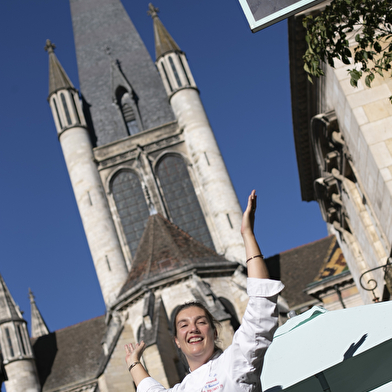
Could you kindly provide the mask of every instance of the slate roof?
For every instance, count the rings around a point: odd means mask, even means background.
[[[101,146],[123,139],[128,136],[122,115],[114,104],[113,95],[118,86],[114,86],[111,74],[111,61],[118,61],[121,65],[122,72],[131,87],[137,101],[137,108],[143,130],[155,128],[176,120],[170,104],[160,76],[146,48],[122,4],[120,0],[70,0],[71,12],[79,78],[79,85],[85,103],[84,107],[91,119],[90,129],[97,138],[96,145]],[[134,18],[142,18],[146,16],[134,14]],[[126,89],[131,93],[127,86],[121,85]]]
[[[100,368],[101,363],[104,359],[101,343],[106,327],[104,315],[96,318],[74,325],[40,337],[31,339],[42,389],[43,392],[53,390],[57,390],[62,387],[83,383],[96,378]]]
[[[225,258],[196,240],[159,214],[156,214],[149,217],[146,228],[140,241],[132,266],[129,276],[120,293],[120,296],[124,293],[142,282],[147,283],[155,279],[164,278],[176,273],[180,270],[192,267],[215,264],[236,264],[226,260]]]
[[[265,260],[272,279],[281,279],[285,286],[282,295],[286,300],[291,308],[310,301],[313,298],[304,293],[306,286],[316,280],[322,279],[332,272],[333,274],[341,272],[340,269],[345,262],[343,255],[339,247],[335,236],[329,236],[322,239],[284,252],[268,258]],[[334,264],[337,269],[334,270]],[[329,273],[327,268],[330,268]]]

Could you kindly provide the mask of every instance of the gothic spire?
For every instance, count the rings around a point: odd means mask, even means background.
[[[23,320],[23,317],[18,306],[17,306],[12,297],[1,275],[0,276],[0,324],[3,322],[13,320],[13,321],[18,320]]]
[[[73,85],[57,58],[54,52],[55,46],[49,39],[46,42],[45,49],[48,53],[49,57],[49,96],[50,96],[57,91],[61,89],[75,89]]]
[[[149,129],[163,125],[175,119],[162,83],[149,54],[120,0],[70,0],[77,60],[81,93],[88,105],[94,131],[99,146],[122,139],[128,136],[121,111],[121,102],[114,102],[113,97],[124,91],[135,97],[133,105],[140,118],[139,123],[144,126],[140,131]],[[129,86],[118,85],[114,86],[111,77],[112,60],[120,62],[122,73],[133,90],[129,92]]]
[[[166,53],[171,52],[181,52],[181,50],[177,44],[168,32],[160,20],[158,16],[159,9],[154,7],[150,2],[149,7],[148,14],[152,17],[153,21],[155,42],[156,61],[160,57]]]
[[[29,291],[29,295],[31,307],[31,336],[36,338],[50,333],[48,328],[35,302],[35,298],[30,288]]]

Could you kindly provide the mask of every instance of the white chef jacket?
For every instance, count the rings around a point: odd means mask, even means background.
[[[250,392],[261,392],[260,378],[264,356],[267,349],[271,342],[277,326],[278,316],[276,305],[278,295],[284,286],[281,282],[267,279],[247,278],[247,291],[250,298],[241,325],[234,335],[232,344],[219,356],[215,355],[210,361],[193,371],[184,378],[182,382],[169,389],[165,389],[162,385],[151,377],[143,379],[137,387],[137,392],[161,392],[165,391],[178,392],[235,392],[239,391]]]

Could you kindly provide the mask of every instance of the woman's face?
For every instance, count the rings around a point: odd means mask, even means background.
[[[175,339],[177,345],[185,355],[192,370],[192,366],[191,363],[195,361],[205,363],[210,359],[214,352],[214,342],[216,335],[213,326],[211,326],[204,310],[194,305],[179,312],[176,318],[176,325],[177,333]]]

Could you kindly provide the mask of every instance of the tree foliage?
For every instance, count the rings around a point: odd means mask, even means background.
[[[392,0],[333,0],[317,17],[310,15],[303,19],[303,25],[307,31],[306,36],[308,47],[304,57],[304,69],[308,74],[308,78],[312,83],[312,75],[317,77],[325,75],[321,67],[321,62],[327,63],[334,68],[334,59],[340,59],[344,64],[353,65],[348,69],[351,85],[356,87],[360,78],[365,75],[365,83],[369,88],[377,73],[382,76],[392,76]]]

